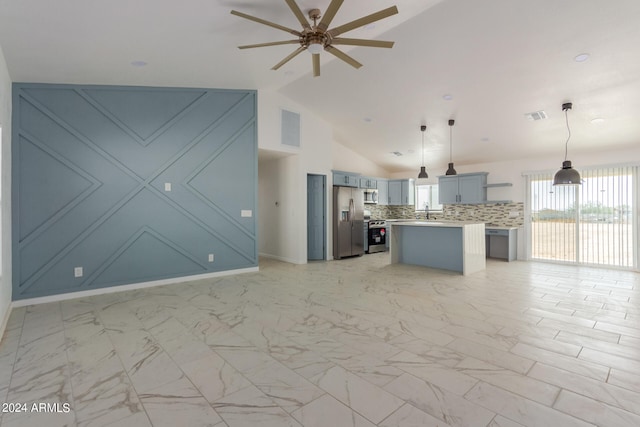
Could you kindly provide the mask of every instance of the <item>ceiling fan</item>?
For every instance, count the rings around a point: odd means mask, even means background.
[[[231,14],[290,33],[298,37],[297,39],[271,42],[240,46],[239,49],[243,49],[290,44],[300,44],[297,49],[274,66],[271,70],[277,70],[304,50],[308,50],[312,55],[313,74],[315,78],[320,75],[320,52],[324,50],[356,68],[360,68],[363,65],[342,51],[335,47],[335,45],[344,45],[389,48],[393,47],[394,42],[365,39],[343,38],[337,37],[344,33],[388,17],[398,13],[397,7],[393,6],[350,22],[340,26],[329,29],[330,24],[344,0],[332,0],[323,17],[318,9],[311,9],[308,13],[309,18],[313,21],[313,25],[306,19],[302,11],[294,0],[284,0],[303,27],[301,31],[293,29],[256,17],[232,10]]]

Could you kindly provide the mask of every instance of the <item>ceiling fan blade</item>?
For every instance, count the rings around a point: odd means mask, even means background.
[[[312,56],[313,72],[313,76],[316,77],[320,76],[320,54],[313,54]]]
[[[238,46],[239,49],[243,49],[254,48],[272,46],[279,45],[292,44],[296,44],[301,42],[298,40],[288,40],[286,41],[281,41],[262,43],[258,44],[246,45]]]
[[[369,47],[388,48],[392,48],[395,42],[389,41],[383,41],[363,39],[343,38],[333,38],[331,44],[336,45],[345,45],[362,46]]]
[[[338,10],[341,6],[344,0],[332,0],[330,4],[326,10],[320,22],[317,27],[320,31],[326,31]]]
[[[302,33],[296,30],[268,21],[249,15],[231,9],[231,14],[250,20],[256,22],[287,32],[300,37]]]
[[[277,70],[286,63],[292,59],[300,53],[306,49],[306,48],[301,46],[273,67],[270,69],[275,70]]]
[[[393,6],[388,8],[355,20],[348,23],[332,29],[326,32],[333,37],[337,36],[343,33],[366,25],[388,17],[398,13],[398,10],[396,6]]]
[[[285,0],[291,10],[299,21],[302,26],[305,30],[311,30],[311,27],[308,21],[303,13],[295,1],[296,0]]]
[[[325,51],[331,54],[344,61],[350,65],[357,69],[361,67],[363,65],[348,55],[336,48],[330,45],[325,47]]]

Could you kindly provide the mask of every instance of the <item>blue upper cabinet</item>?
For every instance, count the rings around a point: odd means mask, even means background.
[[[359,187],[360,183],[360,179],[358,175],[339,172],[333,172],[333,186]]]
[[[389,205],[389,180],[379,178],[376,180],[378,192],[378,205]]]
[[[415,181],[411,179],[406,180],[388,180],[388,195],[389,205],[413,205],[415,200]]]
[[[360,188],[369,189],[377,189],[377,180],[373,178],[367,177],[362,177],[360,178],[359,179],[359,186]]]
[[[256,227],[257,187],[256,92],[250,91],[199,89],[26,84],[17,83],[13,85],[12,168],[13,299],[20,299],[258,266]],[[209,254],[214,254],[214,261],[209,263]]]
[[[486,186],[488,173],[483,172],[477,173],[461,174],[453,176],[439,176],[439,202],[444,205],[449,204],[468,204],[485,203],[487,199],[487,193]]]
[[[388,183],[388,195],[389,205],[402,205],[402,180],[390,180]]]

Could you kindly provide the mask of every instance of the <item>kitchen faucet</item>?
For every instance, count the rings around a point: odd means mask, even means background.
[[[426,220],[427,220],[431,219],[429,217],[429,205],[425,203]]]

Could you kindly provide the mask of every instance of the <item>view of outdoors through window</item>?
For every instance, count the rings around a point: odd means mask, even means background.
[[[444,208],[439,203],[438,184],[432,185],[416,185],[415,209],[416,211],[433,210],[441,210]]]
[[[529,177],[531,194],[531,252],[532,258],[591,264],[627,267],[633,267],[635,257],[634,248],[634,230],[632,210],[634,193],[633,182],[635,167],[616,167],[581,171],[582,186],[552,186],[552,175],[533,175]]]

